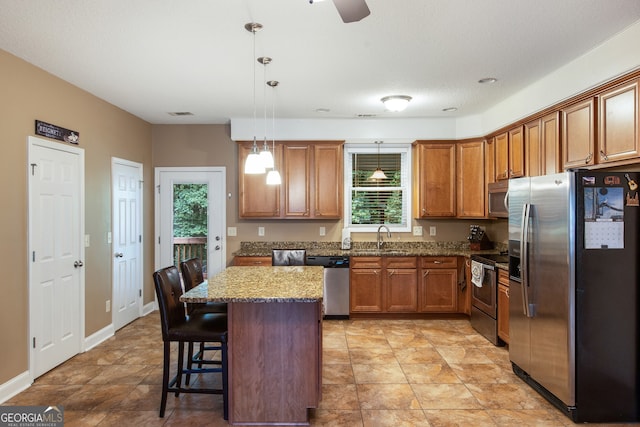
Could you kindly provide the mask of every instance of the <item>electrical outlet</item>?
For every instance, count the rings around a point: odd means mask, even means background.
[[[235,227],[228,227],[227,230],[227,235],[231,237],[236,236],[237,236],[237,228]]]
[[[258,227],[258,236],[265,236],[265,228],[263,227]]]
[[[111,311],[111,302],[110,300],[106,300],[106,311],[107,313]]]
[[[430,236],[436,236],[436,227],[434,226],[430,226],[429,230],[430,234]]]
[[[423,232],[423,230],[422,226],[414,226],[413,229],[413,235],[416,236],[422,236]]]
[[[320,236],[325,236],[326,234],[326,228],[323,226],[322,225],[319,229],[319,232]]]

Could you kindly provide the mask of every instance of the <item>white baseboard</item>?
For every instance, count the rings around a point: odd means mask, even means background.
[[[154,301],[147,304],[143,306],[143,313],[142,315],[143,317],[158,309],[157,303]]]
[[[111,337],[115,334],[115,330],[113,324],[110,324],[105,327],[90,336],[85,338],[84,342],[83,351],[88,351],[106,340]]]
[[[13,397],[19,393],[29,388],[32,383],[30,377],[29,373],[30,372],[26,371],[21,374],[17,376],[3,384],[0,384],[0,405]]]

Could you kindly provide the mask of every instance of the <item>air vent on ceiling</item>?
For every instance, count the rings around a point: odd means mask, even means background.
[[[355,115],[357,116],[355,117],[362,118],[369,118],[376,117],[377,115],[373,113],[360,113]]]
[[[169,112],[168,114],[172,116],[193,116],[193,113],[189,112]]]

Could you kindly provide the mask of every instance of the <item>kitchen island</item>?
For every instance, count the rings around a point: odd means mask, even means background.
[[[317,407],[321,397],[323,267],[307,266],[283,267],[255,267],[230,267],[183,295],[180,300],[188,303],[223,302],[228,304],[229,423],[235,425],[251,424],[270,425],[309,425],[308,409]]]

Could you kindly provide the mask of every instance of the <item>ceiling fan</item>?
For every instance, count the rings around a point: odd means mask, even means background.
[[[370,12],[365,0],[332,0],[342,19],[346,23],[357,22],[368,16]],[[309,0],[309,3],[315,3],[313,0]],[[322,1],[320,0],[315,0],[315,1]]]

